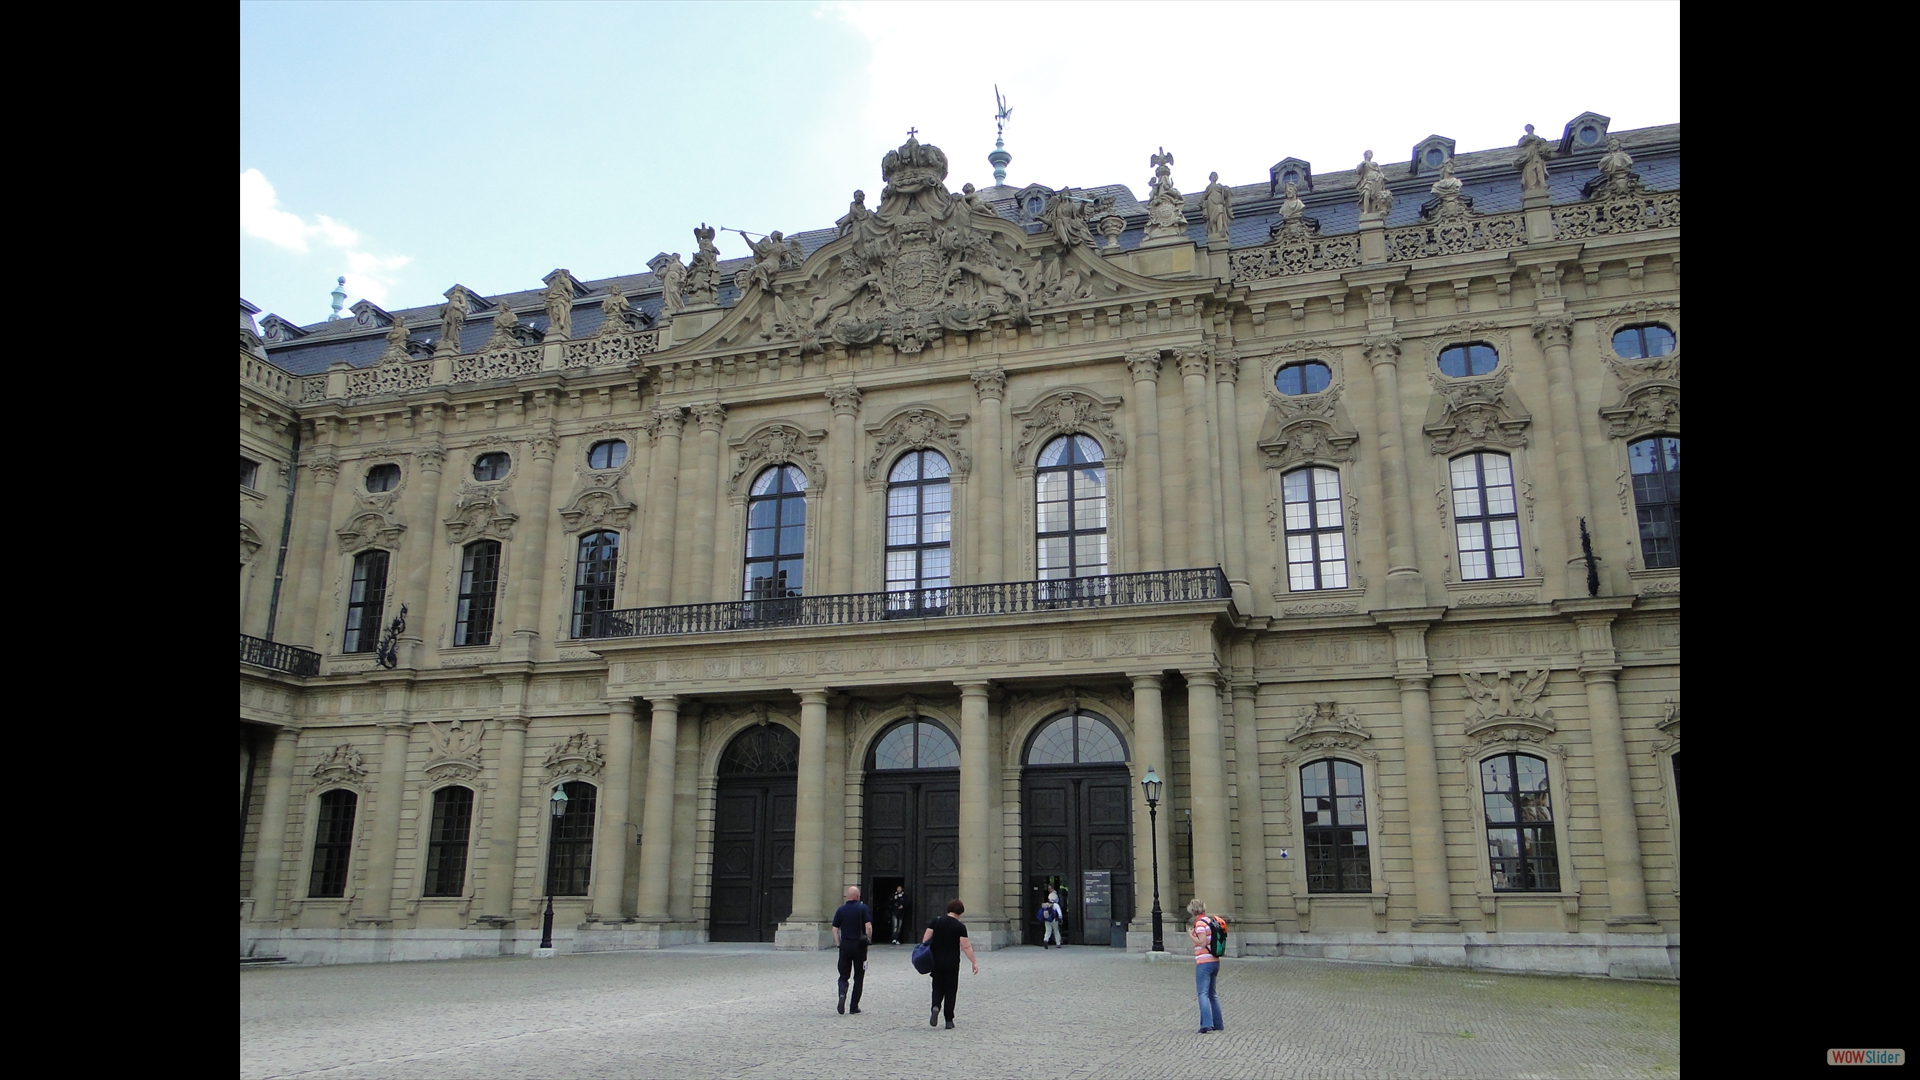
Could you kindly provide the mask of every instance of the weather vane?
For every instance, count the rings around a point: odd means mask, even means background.
[[[996,83],[994,87],[997,105],[996,120],[996,142],[994,151],[989,155],[989,162],[993,165],[996,186],[1004,186],[1006,174],[1006,166],[1011,162],[1011,154],[1004,149],[1003,140],[1005,124],[1010,120],[1011,111],[1004,96],[1000,93]]]

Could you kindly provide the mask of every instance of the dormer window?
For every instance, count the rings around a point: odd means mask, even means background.
[[[1426,150],[1424,158],[1425,162],[1429,167],[1438,168],[1445,160],[1445,153],[1440,147],[1431,147]]]
[[[1592,146],[1599,143],[1601,135],[1600,127],[1593,124],[1585,124],[1578,129],[1577,136],[1578,141],[1584,146]]]
[[[401,474],[398,466],[390,462],[371,467],[365,477],[365,488],[370,493],[378,493],[394,490],[398,485]]]
[[[1030,216],[1037,217],[1041,214],[1044,208],[1044,200],[1041,196],[1035,195],[1028,198],[1026,202],[1026,211]]]

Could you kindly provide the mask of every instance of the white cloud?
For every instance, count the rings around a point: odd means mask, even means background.
[[[359,231],[324,214],[314,216],[311,222],[282,206],[269,180],[257,169],[248,169],[240,174],[240,226],[243,233],[294,253],[310,253],[310,242],[336,251],[344,257],[350,301],[363,298],[382,305],[399,281],[399,271],[413,261],[410,256],[373,254]]]

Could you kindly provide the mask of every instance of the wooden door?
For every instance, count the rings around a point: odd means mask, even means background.
[[[796,806],[796,781],[791,776],[770,778],[723,777],[717,790],[710,920],[710,940],[772,942],[779,923],[791,914]]]

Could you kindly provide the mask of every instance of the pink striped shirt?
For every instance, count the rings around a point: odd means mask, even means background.
[[[1207,915],[1197,916],[1189,932],[1194,943],[1196,964],[1217,963],[1220,959],[1213,955],[1210,950],[1211,936],[1211,924]]]

